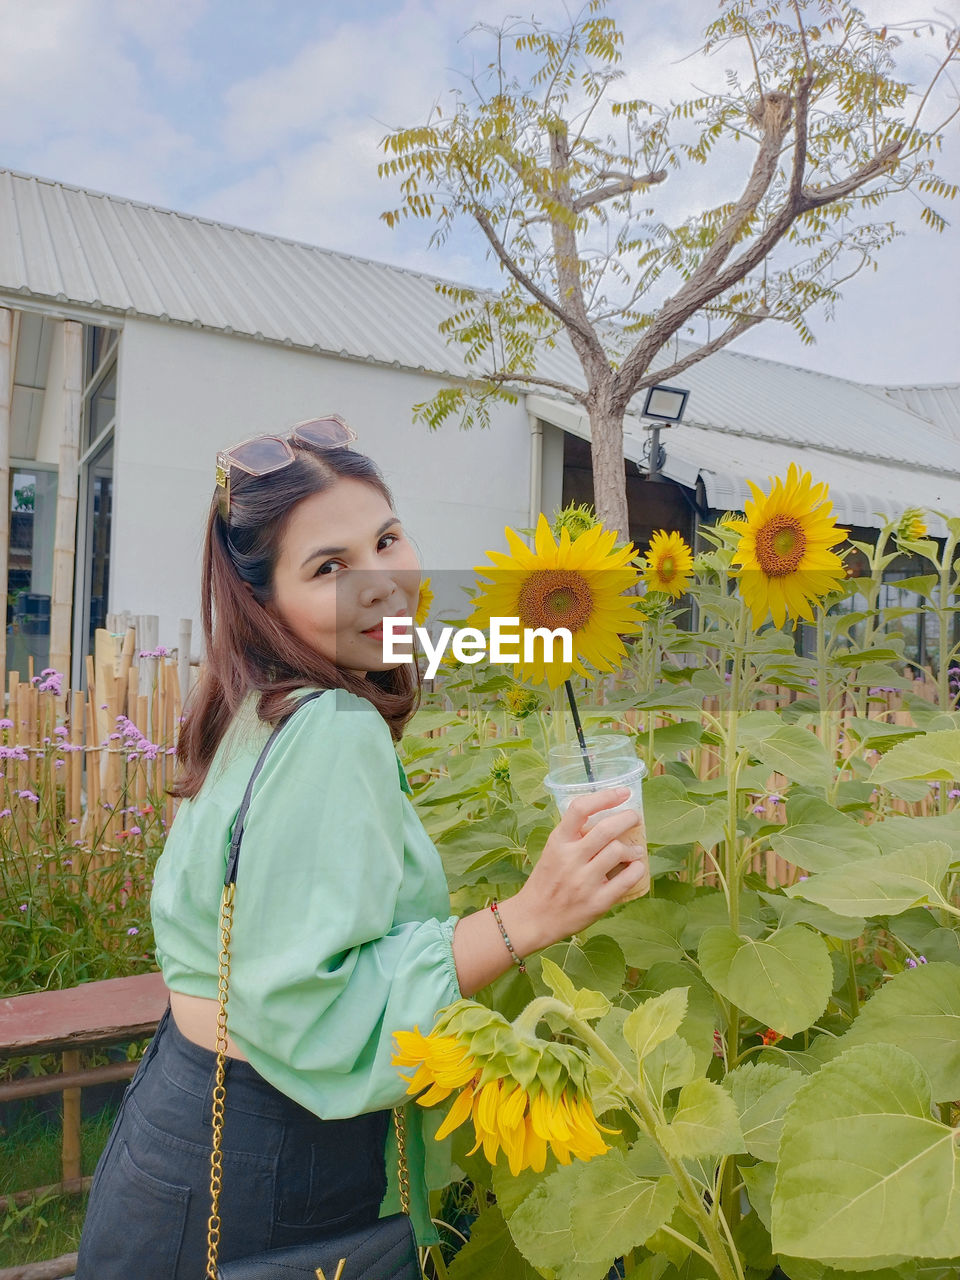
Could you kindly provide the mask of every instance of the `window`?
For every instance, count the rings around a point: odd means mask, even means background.
[[[17,670],[23,682],[29,678],[30,658],[36,674],[49,664],[53,553],[56,521],[57,471],[39,468],[17,469],[11,471],[9,499],[10,505],[10,538],[7,595],[7,670]]]

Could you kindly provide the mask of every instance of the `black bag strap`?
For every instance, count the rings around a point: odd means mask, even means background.
[[[236,881],[241,842],[243,835],[245,818],[249,807],[255,782],[266,760],[272,746],[290,719],[307,703],[321,696],[324,691],[310,693],[301,699],[295,708],[276,725],[262,750],[249,779],[233,828],[224,880],[225,886]]]

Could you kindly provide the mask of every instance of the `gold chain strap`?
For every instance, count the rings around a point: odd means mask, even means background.
[[[210,1170],[211,1213],[208,1222],[207,1280],[217,1280],[217,1265],[221,1223],[219,1209],[222,1181],[222,1136],[225,1094],[225,1062],[227,1046],[227,1008],[230,968],[230,944],[233,919],[233,906],[235,886],[232,882],[224,887],[221,903],[219,926],[221,943],[218,966],[217,1056],[215,1082],[212,1098],[212,1121],[213,1135]]]
[[[214,1089],[212,1095],[212,1124],[213,1134],[210,1164],[210,1189],[211,1211],[208,1221],[206,1280],[217,1280],[217,1268],[221,1229],[219,1209],[222,1186],[222,1139],[225,1095],[225,1068],[227,1045],[227,1007],[230,971],[230,952],[235,884],[224,885],[219,918],[220,946],[218,969],[217,1057]],[[398,1175],[401,1210],[407,1216],[410,1212],[410,1194],[409,1171],[406,1156],[404,1111],[398,1106],[393,1112],[398,1154]]]

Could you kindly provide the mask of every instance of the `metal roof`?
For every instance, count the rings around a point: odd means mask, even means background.
[[[664,450],[663,475],[691,489],[702,480],[708,505],[717,510],[741,510],[751,495],[746,479],[766,489],[769,476],[785,475],[791,461],[810,472],[816,481],[827,481],[836,517],[842,523],[870,528],[880,526],[883,517],[896,518],[908,507],[921,507],[951,515],[960,512],[960,469],[956,468],[960,449],[952,445],[954,469],[917,469],[862,452],[820,449],[815,443],[755,436],[747,432],[696,424],[693,414],[686,415],[690,420],[661,430],[660,442]],[[574,404],[539,395],[527,395],[527,408],[536,416],[582,438],[590,440],[590,426],[586,413]],[[646,470],[643,452],[650,433],[636,416],[628,416],[625,423],[624,455]],[[943,520],[932,514],[927,522],[933,536],[943,536],[946,531]],[[921,432],[924,424],[914,418],[913,430]]]
[[[438,334],[438,323],[449,314],[449,305],[437,292],[438,279],[423,274],[15,172],[0,170],[0,295],[15,308],[29,298],[121,316],[137,316],[252,337],[324,353],[459,376],[466,372],[459,351]]]
[[[440,336],[437,325],[451,312],[435,277],[24,174],[0,170],[0,299],[15,307],[33,306],[48,314],[71,308],[100,317],[135,316],[250,337],[316,352],[457,377],[467,373],[459,347]],[[725,349],[690,367],[676,380],[691,392],[684,426],[664,432],[669,474],[692,484],[700,474],[718,506],[735,506],[746,493],[742,480],[780,470],[780,458],[813,459],[808,467],[846,493],[844,518],[861,524],[879,502],[937,506],[941,492],[950,511],[960,509],[960,386],[876,388]],[[537,372],[570,385],[583,385],[583,374],[568,342],[544,353]],[[527,399],[548,422],[566,414],[563,400],[537,395]],[[657,358],[660,369],[692,349],[681,340]],[[583,434],[584,416],[574,409],[579,426],[567,428]]]
[[[901,404],[933,424],[945,434],[960,442],[960,383],[953,384],[876,387],[868,388]]]

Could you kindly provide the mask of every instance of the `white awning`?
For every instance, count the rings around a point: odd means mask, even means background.
[[[880,528],[884,518],[897,518],[907,508],[920,507],[949,516],[960,516],[960,475],[832,450],[807,446],[797,442],[767,440],[718,428],[682,425],[661,428],[660,441],[665,453],[662,474],[691,490],[702,480],[708,505],[718,511],[740,510],[751,495],[746,480],[765,488],[770,476],[785,475],[791,461],[810,473],[816,482],[827,481],[836,517],[843,524]],[[588,415],[578,405],[532,393],[526,397],[527,410],[543,421],[586,440],[591,439]],[[625,418],[624,456],[647,470],[642,453],[650,432],[636,417]],[[931,535],[943,537],[947,531],[943,520],[932,514],[927,522]]]

